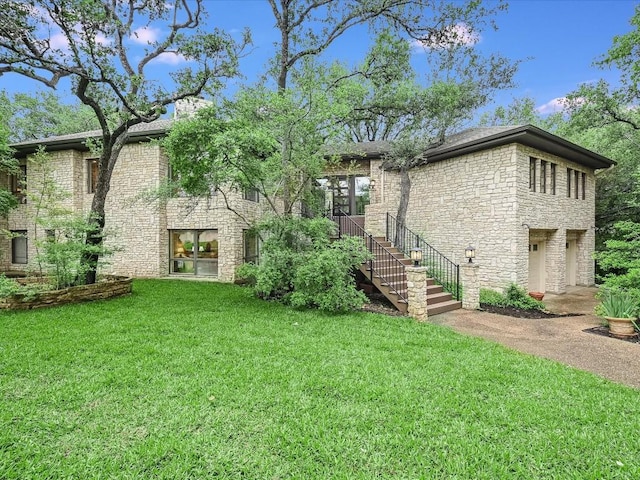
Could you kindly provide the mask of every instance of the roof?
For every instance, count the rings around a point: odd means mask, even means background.
[[[616,163],[610,159],[582,147],[532,125],[481,127],[468,129],[458,133],[448,136],[442,144],[426,150],[423,155],[424,163],[431,163],[512,143],[517,143],[538,149],[595,169],[607,168]],[[378,158],[389,152],[389,143],[384,141],[358,143],[354,150],[343,157],[348,158],[355,158],[364,155],[370,158]]]
[[[99,129],[92,131],[82,132],[66,135],[54,136],[38,140],[30,140],[12,144],[11,147],[18,152],[18,156],[23,156],[35,152],[39,146],[44,146],[48,151],[71,150],[76,150],[85,151],[89,150],[86,144],[86,140],[92,138],[98,139],[103,135]],[[129,129],[129,138],[128,143],[147,141],[165,136],[174,121],[170,119],[160,119],[152,122],[136,124]]]
[[[426,162],[429,163],[512,143],[517,143],[534,148],[595,169],[607,168],[616,163],[612,160],[532,125],[521,125],[519,126],[495,127],[486,127],[474,128],[449,136],[444,143],[425,152]]]
[[[616,162],[532,125],[520,125],[518,126],[504,126],[471,128],[447,137],[444,143],[436,147],[428,149],[423,156],[427,164],[512,143],[517,143],[544,151],[595,169],[607,168]],[[10,145],[22,156],[35,152],[41,144],[49,151],[74,149],[88,151],[85,141],[89,138],[100,138],[101,131],[91,131],[51,137],[40,140],[22,142]],[[164,136],[174,121],[169,119],[160,119],[153,122],[137,124],[130,129],[129,142],[140,142]],[[379,158],[389,151],[390,145],[388,141],[358,142],[343,158]]]

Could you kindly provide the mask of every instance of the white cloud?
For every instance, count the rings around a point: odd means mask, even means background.
[[[57,33],[50,36],[49,44],[52,49],[69,50],[69,45],[68,40],[63,33]]]
[[[161,33],[161,29],[145,26],[137,29],[131,34],[130,39],[136,43],[146,45],[148,45],[156,41],[159,37]]]
[[[112,43],[112,39],[107,37],[104,34],[100,33],[96,35],[95,40],[96,44],[98,44],[104,46],[110,45]]]
[[[479,34],[475,32],[465,23],[457,23],[459,24],[447,27],[439,33],[435,34],[424,40],[414,40],[411,44],[414,49],[430,49],[445,48],[451,46],[472,46],[480,42],[481,38]]]
[[[549,114],[556,113],[563,110],[567,102],[567,97],[559,97],[553,99],[546,103],[540,106],[536,107],[537,112],[543,115]]]
[[[170,52],[163,52],[157,57],[152,61],[154,62],[166,64],[171,65],[175,65],[187,62],[187,58],[183,55],[178,53]]]

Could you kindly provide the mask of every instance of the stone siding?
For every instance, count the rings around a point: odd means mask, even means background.
[[[567,230],[580,231],[577,268],[579,283],[588,285],[593,284],[593,263],[590,259],[594,248],[595,179],[593,170],[547,153],[517,144],[511,144],[421,166],[411,171],[411,191],[407,219],[408,226],[439,251],[458,264],[464,261],[464,249],[469,245],[475,246],[481,286],[501,289],[514,282],[528,288],[528,250],[530,230],[542,230],[556,233],[548,239],[547,271],[558,270],[557,265],[565,265],[565,239]],[[395,172],[376,172],[372,161],[372,176],[377,175],[379,188],[375,198],[379,203],[370,205],[367,210],[366,227],[378,233],[384,233],[383,216],[388,212],[395,216],[399,199],[399,175]],[[539,159],[556,164],[556,194],[529,191],[529,157]],[[586,173],[586,200],[566,197],[566,168]],[[562,273],[549,279],[547,291],[565,292],[564,267]]]
[[[169,171],[168,161],[158,144],[146,142],[128,144],[124,147],[112,175],[111,186],[105,207],[107,240],[108,245],[116,248],[116,252],[109,260],[110,264],[101,268],[102,273],[124,275],[136,277],[156,277],[169,275],[169,231],[173,229],[205,229],[218,230],[219,240],[219,258],[218,279],[226,281],[233,281],[236,266],[242,263],[244,249],[243,240],[243,230],[260,215],[260,210],[265,208],[265,204],[244,200],[240,192],[227,192],[228,202],[243,218],[228,210],[222,194],[215,194],[208,203],[205,198],[194,207],[187,205],[187,198],[177,198],[164,202],[145,200],[141,194],[156,189],[167,176]],[[72,211],[85,213],[90,210],[93,196],[89,191],[89,160],[96,157],[90,153],[69,150],[50,153],[54,179],[70,196],[62,203]],[[34,217],[34,202],[30,201],[11,213],[3,226],[11,230],[28,230],[29,267],[35,267],[36,245]],[[11,265],[10,240],[2,239],[2,261],[4,270],[25,270],[27,265]],[[37,170],[28,167],[27,184],[35,192],[37,184]]]

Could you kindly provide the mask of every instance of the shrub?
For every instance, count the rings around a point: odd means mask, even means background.
[[[312,307],[332,311],[341,311],[360,307],[367,299],[362,292],[357,291],[352,273],[353,269],[370,257],[361,239],[347,237],[331,243],[331,236],[337,226],[326,218],[307,218],[291,217],[272,219],[257,227],[263,239],[259,266],[242,266],[236,273],[254,287],[255,294],[262,298],[278,300],[299,307]]]
[[[0,274],[0,298],[4,298],[16,295],[23,295],[26,300],[34,299],[38,293],[51,288],[47,283],[28,283],[23,285],[14,279],[8,278],[3,274]]]
[[[522,310],[545,310],[545,306],[543,302],[536,300],[529,296],[525,289],[512,282],[506,290],[504,294],[490,289],[481,289],[480,294],[480,303],[493,306],[514,308]]]

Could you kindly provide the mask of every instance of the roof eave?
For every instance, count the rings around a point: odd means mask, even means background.
[[[520,127],[449,148],[428,156],[427,162],[433,162],[445,160],[454,157],[513,143],[518,143],[538,149],[595,169],[607,168],[617,163],[605,157],[531,125],[526,125]]]
[[[16,157],[21,158],[27,155],[35,153],[39,147],[44,146],[47,152],[68,150],[85,151],[89,151],[89,147],[87,147],[86,142],[89,139],[99,139],[100,135],[89,135],[83,138],[63,139],[56,140],[54,139],[47,141],[24,143],[9,145],[16,153]],[[136,143],[150,141],[165,136],[168,130],[164,128],[130,133],[127,143]]]

